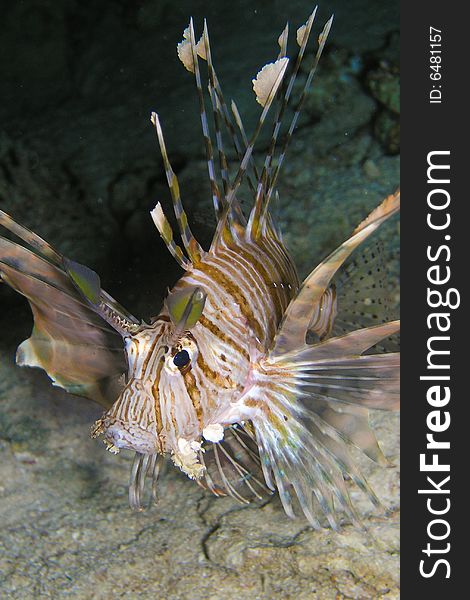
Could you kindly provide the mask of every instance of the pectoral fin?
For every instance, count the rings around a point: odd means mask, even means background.
[[[96,306],[98,305],[100,300],[101,286],[100,279],[96,272],[81,264],[69,259],[64,258],[64,266],[67,273],[77,288],[90,303]]]
[[[316,344],[303,344],[298,349],[284,354],[273,355],[261,362],[253,377],[255,383],[244,402],[249,406],[257,408],[257,415],[253,420],[266,482],[270,487],[276,486],[287,514],[294,516],[292,497],[294,492],[306,517],[314,527],[320,527],[318,509],[325,514],[331,526],[336,528],[338,523],[336,512],[337,507],[346,513],[355,524],[360,523],[349,496],[346,479],[350,479],[365,492],[375,506],[379,506],[380,502],[358,467],[349,449],[354,446],[375,462],[386,466],[386,460],[369,425],[368,408],[394,409],[398,408],[399,388],[399,354],[393,353],[368,355],[364,353],[382,339],[396,332],[399,327],[398,321],[363,329]]]
[[[99,287],[99,278],[93,271],[64,258],[40,237],[18,224],[0,210],[0,224],[32,247],[34,251],[0,236],[0,275],[2,280],[28,299],[33,313],[34,325],[31,337],[20,345],[17,352],[17,363],[21,366],[31,366],[43,368],[55,384],[72,393],[92,399],[108,408],[114,402],[122,386],[122,375],[127,369],[122,340],[119,330],[123,322],[136,327],[138,322]],[[113,318],[119,326],[111,327],[106,321]]]
[[[306,335],[323,296],[335,274],[350,254],[386,220],[399,210],[400,202],[400,193],[398,191],[387,198],[375,209],[369,215],[354,232],[352,236],[342,244],[320,264],[313,271],[304,281],[299,291],[287,308],[280,328],[274,340],[273,349],[275,353],[287,352],[300,346],[305,343]]]

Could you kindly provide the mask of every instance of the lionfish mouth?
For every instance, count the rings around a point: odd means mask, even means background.
[[[157,453],[162,450],[158,443],[158,439],[153,431],[149,431],[143,428],[137,423],[126,423],[110,417],[105,416],[96,421],[91,431],[91,435],[94,439],[103,435],[103,441],[110,452],[117,454],[122,449],[131,450],[143,454],[152,454]]]
[[[139,427],[138,438],[142,452],[136,451],[132,464],[129,483],[129,503],[132,510],[141,511],[145,508],[143,500],[147,481],[151,479],[151,490],[150,503],[157,503],[157,484],[160,471],[163,460],[163,456],[155,446],[155,442],[151,443],[149,433]],[[108,418],[104,417],[96,421],[91,431],[91,437],[96,438],[103,435],[103,440],[110,452],[117,453],[122,449],[135,450],[135,439],[132,435],[133,431],[129,427],[123,429],[122,424],[116,421],[110,424]],[[145,451],[148,445],[150,451]]]

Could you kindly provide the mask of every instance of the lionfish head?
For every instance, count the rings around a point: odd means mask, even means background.
[[[95,425],[93,435],[102,435],[109,450],[116,453],[123,449],[134,450],[138,455],[139,466],[133,469],[134,479],[141,472],[143,461],[152,462],[144,469],[155,468],[155,460],[148,457],[166,454],[171,456],[174,463],[190,478],[199,479],[204,473],[204,466],[200,461],[203,439],[214,442],[222,440],[224,428],[221,423],[220,398],[228,398],[237,388],[228,375],[227,359],[222,355],[225,363],[219,364],[221,353],[214,351],[214,341],[206,339],[198,322],[202,315],[206,301],[206,293],[201,286],[177,285],[167,297],[162,312],[151,325],[142,326],[136,333],[125,338],[125,346],[128,364],[127,380],[117,400]],[[208,375],[212,380],[212,388],[203,387]],[[221,386],[215,393],[215,383]],[[207,375],[200,375],[202,368]],[[137,485],[131,481],[131,489]]]

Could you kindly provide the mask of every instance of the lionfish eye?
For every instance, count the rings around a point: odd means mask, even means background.
[[[187,350],[183,349],[176,353],[173,358],[173,362],[176,367],[181,368],[185,367],[190,361],[190,356]]]

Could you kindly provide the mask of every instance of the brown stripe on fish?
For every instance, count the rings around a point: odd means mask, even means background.
[[[282,252],[282,244],[273,239],[262,238],[257,243],[249,242],[244,245],[250,256],[255,255],[263,258],[263,263],[269,267],[272,282],[284,281],[289,284],[295,289],[298,285],[298,277],[294,266],[287,253]]]
[[[206,317],[203,314],[200,318],[198,323],[211,332],[215,336],[229,346],[233,348],[234,351],[243,357],[246,361],[250,361],[250,357],[248,352],[243,348],[234,342],[233,339],[228,336],[215,324]]]
[[[153,325],[158,322],[161,321],[167,322],[171,322],[171,320],[169,316],[167,315],[161,314],[151,319],[151,324]]]
[[[159,387],[160,379],[164,363],[164,360],[159,360],[157,366],[154,380],[152,386],[152,393],[154,400],[154,406],[156,421],[156,429],[158,435],[163,430],[163,425],[161,413],[161,409],[159,397]]]
[[[293,294],[294,289],[287,286],[278,286],[277,283],[281,283],[281,280],[285,274],[285,269],[278,268],[278,264],[272,254],[266,251],[260,252],[258,246],[258,256],[262,255],[264,262],[264,266],[258,259],[252,249],[245,245],[236,246],[236,251],[248,262],[250,262],[265,284],[268,293],[273,303],[276,325],[277,326],[281,319],[284,311]]]
[[[228,248],[225,254],[228,259],[236,263],[246,271],[251,271],[251,273],[257,281],[257,285],[264,284],[264,294],[260,294],[259,300],[271,301],[271,306],[267,308],[267,314],[271,317],[270,321],[274,320],[273,328],[277,327],[283,312],[282,301],[277,289],[270,285],[273,279],[261,263],[251,254],[242,247],[237,245],[234,249]],[[272,314],[270,309],[274,312],[274,318]],[[269,333],[273,335],[273,331]]]
[[[247,320],[250,324],[254,321],[259,322],[259,329],[257,330],[257,337],[262,341],[273,336],[276,328],[272,319],[272,314],[273,306],[269,306],[271,298],[262,287],[263,283],[261,279],[251,266],[248,266],[241,261],[239,255],[235,254],[231,256],[224,252],[219,252],[217,257],[212,257],[212,263],[221,268],[227,278],[228,278],[243,291],[247,306],[252,315],[253,320]],[[245,317],[247,317],[242,308],[241,310]]]
[[[129,382],[121,393],[123,400],[118,403],[113,405],[108,412],[107,415],[109,419],[123,420],[127,419],[127,413],[128,407],[130,400],[129,398],[132,394],[132,388]]]
[[[202,428],[203,425],[203,411],[201,405],[201,394],[198,387],[195,377],[191,370],[187,370],[183,375],[184,383],[189,397],[196,413],[197,418],[199,423]]]
[[[296,268],[283,243],[273,238],[263,237],[257,242],[258,251],[263,251],[275,262],[278,273],[283,278],[295,286],[298,287],[300,283],[298,277]]]
[[[175,395],[172,389],[170,387],[169,391],[170,399],[170,414],[173,430],[175,433],[179,431],[179,429],[176,418],[175,413]]]
[[[197,359],[197,364],[204,376],[214,384],[217,388],[222,389],[237,389],[242,392],[244,386],[240,384],[237,384],[229,378],[223,376],[219,373],[213,370],[205,361],[201,353],[199,353]]]
[[[261,325],[254,315],[251,306],[248,304],[246,296],[244,292],[238,284],[233,281],[221,270],[219,265],[214,264],[213,259],[211,255],[210,260],[205,260],[198,265],[198,269],[206,273],[217,283],[222,286],[238,305],[242,314],[252,328],[259,339],[264,339],[264,332]]]
[[[261,384],[257,386],[258,390],[257,393],[248,398],[244,402],[244,406],[255,408],[259,408],[267,414],[267,410],[274,407],[283,412],[283,405],[276,399],[274,394],[269,393],[273,391],[270,385],[266,381],[266,384]],[[269,394],[269,403],[267,402],[266,397],[267,394]]]
[[[256,243],[248,240],[243,245],[244,250],[251,256],[255,258],[262,256],[265,269],[268,268],[271,280],[277,279],[281,273],[286,273],[293,272],[294,276],[293,279],[296,280],[295,271],[291,271],[293,266],[289,258],[286,254],[284,256],[280,251],[280,243],[273,239],[263,239],[256,242]],[[256,261],[260,264],[260,259]]]
[[[274,240],[260,240],[257,244],[249,243],[243,246],[242,252],[246,253],[250,257],[254,256],[259,257],[260,261],[256,259],[256,268],[259,269],[260,274],[270,286],[269,293],[273,297],[278,298],[280,309],[276,314],[277,324],[279,323],[285,310],[295,293],[299,285],[297,274],[294,266],[287,254],[279,252],[283,245]],[[263,266],[259,267],[260,263],[264,266],[264,270],[268,269],[268,275],[266,276],[263,271]]]
[[[242,331],[246,326],[246,319],[244,319],[237,305],[234,303],[233,298],[227,290],[219,283],[212,278],[207,273],[197,270],[186,275],[180,281],[178,285],[202,287],[207,294],[204,312],[216,326],[223,330],[229,338],[233,338],[238,345],[245,346],[245,337]],[[228,306],[230,311],[229,316],[225,312]]]
[[[157,344],[161,339],[161,332],[159,331],[159,332],[154,334],[154,338],[152,342],[142,366],[142,372],[143,376],[147,376],[147,370],[150,359],[153,357],[154,351]]]

